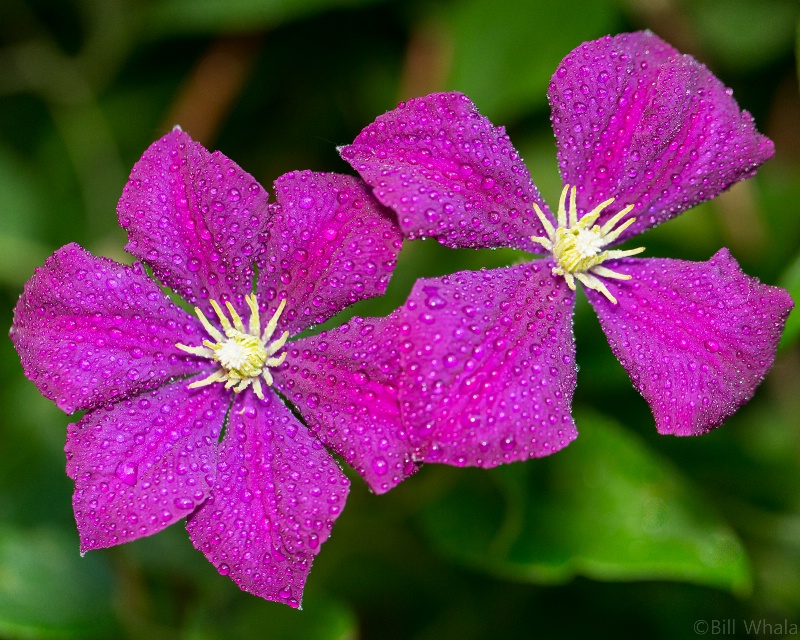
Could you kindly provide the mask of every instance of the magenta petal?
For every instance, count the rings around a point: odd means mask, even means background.
[[[174,305],[145,272],[141,264],[125,266],[105,258],[96,258],[76,244],[69,244],[55,252],[27,283],[16,307],[10,336],[19,353],[26,376],[34,382],[41,393],[54,401],[64,412],[94,408],[158,385],[175,376],[191,374],[207,366],[176,348],[175,343],[198,344],[203,334],[198,321]]]
[[[180,381],[120,402],[110,407],[97,409],[88,414],[78,423],[69,425],[66,444],[67,474],[76,481],[73,504],[81,541],[81,552],[123,543],[156,533],[190,513],[209,496],[216,471],[216,454],[217,440],[231,399],[220,384],[192,393],[187,390],[188,381]]]
[[[401,228],[408,237],[435,237],[445,245],[453,247],[513,247],[539,253],[542,247],[531,242],[529,237],[546,235],[531,205],[536,202],[546,212],[547,207],[531,180],[528,170],[502,128],[493,126],[465,95],[458,93],[440,93],[410,100],[380,117],[361,132],[352,144],[341,149],[341,154],[374,189],[379,200],[397,212]]]
[[[284,174],[275,183],[277,204],[273,205],[264,265],[260,270],[258,290],[264,301],[288,297],[287,306],[280,326],[294,334],[312,324],[320,323],[359,300],[384,293],[396,264],[396,258],[402,244],[402,238],[393,213],[379,204],[363,181],[351,176],[306,171]]]
[[[486,467],[548,455],[568,445],[577,435],[570,411],[576,380],[575,350],[572,329],[573,294],[562,280],[551,275],[552,262],[548,260],[507,268],[475,272],[467,271],[417,282],[403,310],[405,335],[400,344],[405,374],[401,391],[401,405],[412,442],[417,445],[420,459],[430,462]]]
[[[397,346],[400,331],[396,313],[387,318],[354,318],[339,328],[292,343],[287,362],[275,375],[275,386],[293,402],[315,435],[338,454],[362,476],[375,493],[385,493],[417,469],[412,457],[413,449],[401,420],[398,399],[399,356]]]
[[[243,296],[250,293],[254,274],[253,265],[262,247],[262,234],[267,222],[268,194],[254,178],[218,151],[211,153],[177,128],[151,145],[133,168],[118,205],[119,224],[128,230],[129,240],[126,249],[152,267],[159,280],[208,313],[212,310],[206,299],[230,300],[238,310],[244,307]]]
[[[581,45],[566,56],[552,77],[549,93],[562,177],[565,184],[578,185],[578,208],[586,212],[610,197],[617,200],[600,216],[599,225],[626,205],[634,204],[635,223],[619,236],[619,242],[669,219],[699,203],[714,197],[736,182],[752,175],[775,152],[771,141],[757,132],[750,113],[740,110],[731,93],[703,64],[677,51],[649,31],[604,38]]]
[[[616,306],[596,291],[587,291],[614,353],[628,372],[634,385],[650,405],[659,432],[663,434],[694,435],[705,433],[720,424],[751,397],[771,366],[784,324],[793,304],[785,290],[766,285],[743,273],[726,248],[722,249],[707,262],[700,263],[666,259],[631,259],[607,262],[613,270],[633,276],[630,281],[605,280],[605,284],[618,301]]]
[[[230,412],[225,436],[220,446],[217,479],[211,498],[188,520],[187,527],[194,545],[205,554],[222,575],[227,575],[244,590],[261,597],[298,607],[301,601],[303,588],[314,557],[330,534],[334,522],[343,509],[350,484],[328,452],[308,432],[273,393],[267,393],[265,402],[258,401],[253,393],[246,391],[238,397]]]

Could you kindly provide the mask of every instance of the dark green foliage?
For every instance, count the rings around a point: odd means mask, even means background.
[[[211,640],[216,638],[395,639],[578,637],[694,638],[694,621],[738,619],[737,635],[746,638],[742,620],[800,623],[800,319],[792,314],[776,366],[751,403],[711,435],[682,440],[657,436],[647,405],[633,390],[582,298],[576,316],[580,369],[575,405],[580,439],[554,457],[489,471],[428,467],[385,496],[371,496],[355,473],[349,504],[315,563],[300,613],[240,592],[208,564],[179,526],[144,541],[79,557],[63,455],[66,418],[25,379],[9,340],[0,344],[0,638],[108,638]],[[493,122],[506,126],[545,196],[553,202],[560,190],[546,101],[548,79],[561,57],[581,42],[611,32],[647,28],[706,63],[754,114],[759,128],[776,141],[777,155],[752,181],[642,237],[648,255],[703,260],[727,245],[747,272],[800,296],[800,110],[793,36],[800,10],[795,0],[647,2],[567,0],[426,1],[336,0],[6,0],[0,7],[0,325],[7,327],[20,288],[51,251],[68,242],[79,242],[93,252],[127,261],[114,208],[131,166],[150,143],[177,122],[208,147],[220,149],[268,186],[282,173],[296,169],[350,172],[335,150],[400,99],[435,90],[466,91]],[[407,242],[387,298],[356,305],[357,314],[387,314],[404,299],[416,277],[515,262],[513,251],[448,251],[429,242]]]

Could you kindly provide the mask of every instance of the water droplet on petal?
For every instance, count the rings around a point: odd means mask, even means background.
[[[136,484],[138,473],[138,465],[126,461],[121,463],[116,467],[115,476],[122,482],[130,486],[134,486]]]
[[[386,474],[388,470],[388,465],[386,459],[382,457],[378,457],[372,460],[372,467],[374,471],[377,475],[382,476]]]

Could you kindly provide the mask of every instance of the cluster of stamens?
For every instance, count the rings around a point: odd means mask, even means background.
[[[570,289],[575,290],[575,278],[589,288],[600,292],[613,303],[618,303],[599,277],[627,280],[632,276],[619,273],[600,265],[606,260],[634,255],[644,251],[644,247],[628,250],[604,250],[603,248],[616,240],[637,218],[630,218],[616,226],[635,206],[628,205],[600,226],[595,224],[603,210],[614,202],[614,197],[605,201],[579,219],[576,202],[576,188],[565,185],[560,197],[557,215],[558,228],[554,227],[536,203],[532,205],[548,236],[530,238],[552,253],[556,261],[552,274],[563,276]],[[568,191],[570,196],[568,212],[566,206]]]
[[[274,355],[284,346],[289,335],[287,330],[278,339],[272,340],[280,317],[286,305],[283,299],[262,333],[258,305],[255,294],[244,297],[251,312],[247,328],[229,301],[225,303],[230,316],[230,321],[216,301],[209,300],[224,332],[212,325],[201,310],[196,307],[195,311],[204,328],[214,341],[205,340],[202,346],[193,347],[178,343],[176,347],[187,353],[212,360],[221,366],[206,378],[192,383],[188,388],[198,388],[218,382],[224,383],[226,388],[238,393],[252,385],[254,392],[260,399],[264,399],[261,377],[269,387],[274,383],[270,368],[280,366],[284,361],[287,354]]]

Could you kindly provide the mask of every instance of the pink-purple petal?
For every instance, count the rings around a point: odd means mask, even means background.
[[[771,366],[783,327],[793,302],[785,290],[766,285],[743,273],[727,249],[722,249],[707,262],[700,263],[666,259],[626,259],[607,263],[615,271],[632,276],[630,281],[606,280],[605,284],[618,301],[616,306],[596,291],[587,291],[614,353],[630,376],[634,385],[651,407],[658,431],[663,434],[698,435],[717,427],[738,408],[750,399]]]
[[[10,336],[20,356],[26,376],[34,382],[41,393],[54,401],[65,412],[95,408],[159,385],[173,377],[194,373],[208,365],[174,347],[176,343],[199,344],[203,334],[199,322],[174,304],[146,274],[141,264],[126,266],[105,258],[94,257],[75,243],[57,250],[26,284],[16,307]]]
[[[298,607],[301,602],[303,588],[314,557],[330,534],[334,522],[343,509],[350,484],[332,457],[280,401],[274,393],[266,392],[264,401],[258,401],[249,390],[239,395],[230,412],[225,435],[219,449],[217,479],[211,498],[188,520],[187,527],[193,543],[223,575],[228,576],[241,588],[260,597]]]
[[[75,482],[73,505],[81,542],[81,552],[120,544],[156,533],[192,512],[209,496],[216,472],[217,441],[230,401],[229,394],[218,384],[193,393],[186,389],[189,381],[179,381],[88,413],[79,423],[68,425],[66,449],[67,473]]]
[[[730,91],[704,66],[688,55],[682,55],[649,31],[604,38],[581,45],[564,58],[551,79],[549,97],[563,183],[578,186],[578,208],[585,213],[610,197],[617,200],[600,216],[599,225],[626,205],[633,204],[636,221],[619,238],[620,242],[723,192],[731,185],[750,176],[775,152],[771,141],[757,132],[750,113],[740,110]]]
[[[118,205],[119,224],[129,233],[128,251],[149,265],[158,279],[204,311],[212,312],[207,299],[230,300],[237,309],[243,307],[243,297],[251,292],[254,273],[253,265],[262,250],[263,235],[268,215],[268,194],[253,177],[218,151],[212,153],[177,128],[150,146],[134,166]]]
[[[494,127],[465,95],[458,93],[438,93],[410,100],[378,118],[361,132],[352,144],[341,149],[341,154],[373,188],[378,199],[396,212],[403,232],[410,238],[433,237],[450,247],[513,247],[534,252],[542,250],[529,237],[545,235],[531,205],[536,202],[545,212],[547,207],[531,180],[528,170],[502,127]]]
[[[570,411],[576,380],[575,348],[572,327],[574,296],[562,279],[551,275],[553,263],[547,260],[504,269],[459,272],[445,277],[418,280],[403,310],[404,334],[400,344],[404,373],[400,397],[404,420],[420,460],[463,466],[493,467],[500,464],[548,455],[568,445],[577,435]]]
[[[275,386],[294,404],[316,436],[338,454],[360,474],[375,493],[385,493],[417,469],[407,431],[401,420],[398,398],[399,358],[397,347],[400,334],[398,312],[386,318],[355,318],[338,328],[313,337],[301,339],[291,344],[286,364],[275,373]]]
[[[293,334],[313,324],[321,323],[351,304],[363,299],[384,293],[396,264],[396,259],[402,244],[402,237],[394,215],[374,198],[369,187],[356,177],[336,174],[305,171],[284,174],[274,183],[277,203],[271,206],[271,216],[264,264],[260,266],[258,290],[262,305],[277,298],[287,298],[287,305],[279,326]]]

